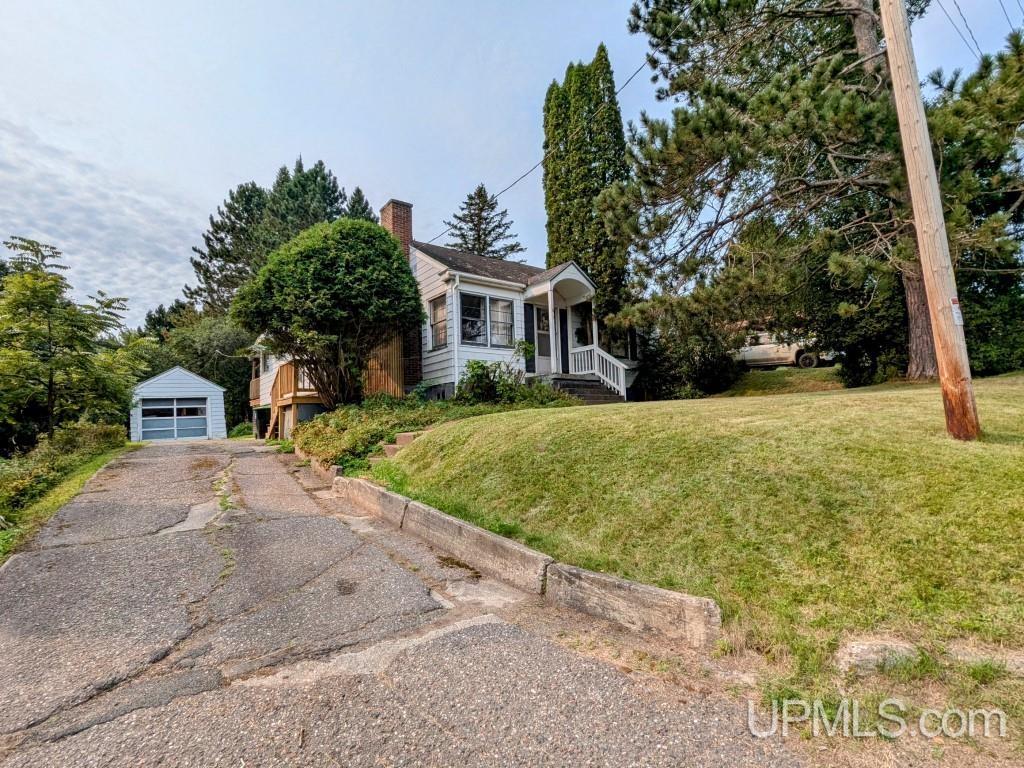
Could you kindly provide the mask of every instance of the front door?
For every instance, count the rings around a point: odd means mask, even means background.
[[[547,308],[536,306],[534,310],[535,334],[536,374],[548,374],[552,373],[551,348],[551,335],[550,316]]]

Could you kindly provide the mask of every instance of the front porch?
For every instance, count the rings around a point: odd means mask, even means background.
[[[576,377],[592,377],[621,399],[625,399],[634,375],[634,366],[614,356],[600,346],[598,321],[593,310],[594,285],[576,265],[570,262],[541,274],[541,279],[530,284],[525,292],[524,319],[526,340],[534,345],[535,355],[526,362],[528,375],[547,377],[569,376]]]

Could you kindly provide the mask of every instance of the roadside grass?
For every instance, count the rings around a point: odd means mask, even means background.
[[[37,500],[19,512],[17,524],[5,530],[0,530],[0,565],[4,562],[58,510],[75,496],[92,476],[116,457],[141,447],[142,443],[127,443],[125,446],[108,451],[90,458]]]
[[[948,641],[965,638],[990,647],[1024,649],[1024,374],[976,381],[984,438],[971,444],[947,438],[937,386],[903,385],[750,398],[630,404],[496,414],[442,425],[373,470],[376,477],[403,493],[542,550],[562,561],[717,600],[724,612],[726,653],[755,652],[768,659],[774,671],[763,687],[767,698],[789,694],[835,696],[839,682],[832,657],[843,640],[862,635],[896,636],[916,643],[939,660]],[[921,692],[922,678],[941,685],[942,694],[998,701],[1009,712],[1024,716],[1021,682],[981,669],[920,663],[915,669],[887,669],[881,679]],[[860,688],[870,698],[874,689],[869,681]]]
[[[804,369],[784,367],[773,370],[750,370],[744,373],[732,387],[719,395],[719,397],[737,397],[818,392],[843,389],[843,385],[838,377],[838,366],[824,368]]]

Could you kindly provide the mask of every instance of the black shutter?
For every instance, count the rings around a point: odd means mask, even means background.
[[[566,309],[559,309],[559,331],[561,354],[561,371],[564,375],[569,373],[569,352],[568,315]]]
[[[536,373],[536,345],[534,321],[534,308],[532,304],[524,303],[524,325],[525,341],[534,347],[534,352],[525,359],[525,369],[527,373]]]

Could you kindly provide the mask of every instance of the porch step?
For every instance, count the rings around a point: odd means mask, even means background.
[[[581,400],[587,405],[611,404],[624,402],[623,398],[608,388],[596,377],[570,376],[564,377],[553,377],[550,384],[557,389]]]
[[[415,431],[411,432],[404,432],[396,434],[395,440],[395,444],[403,447],[408,445],[421,435],[423,434],[423,431]]]

